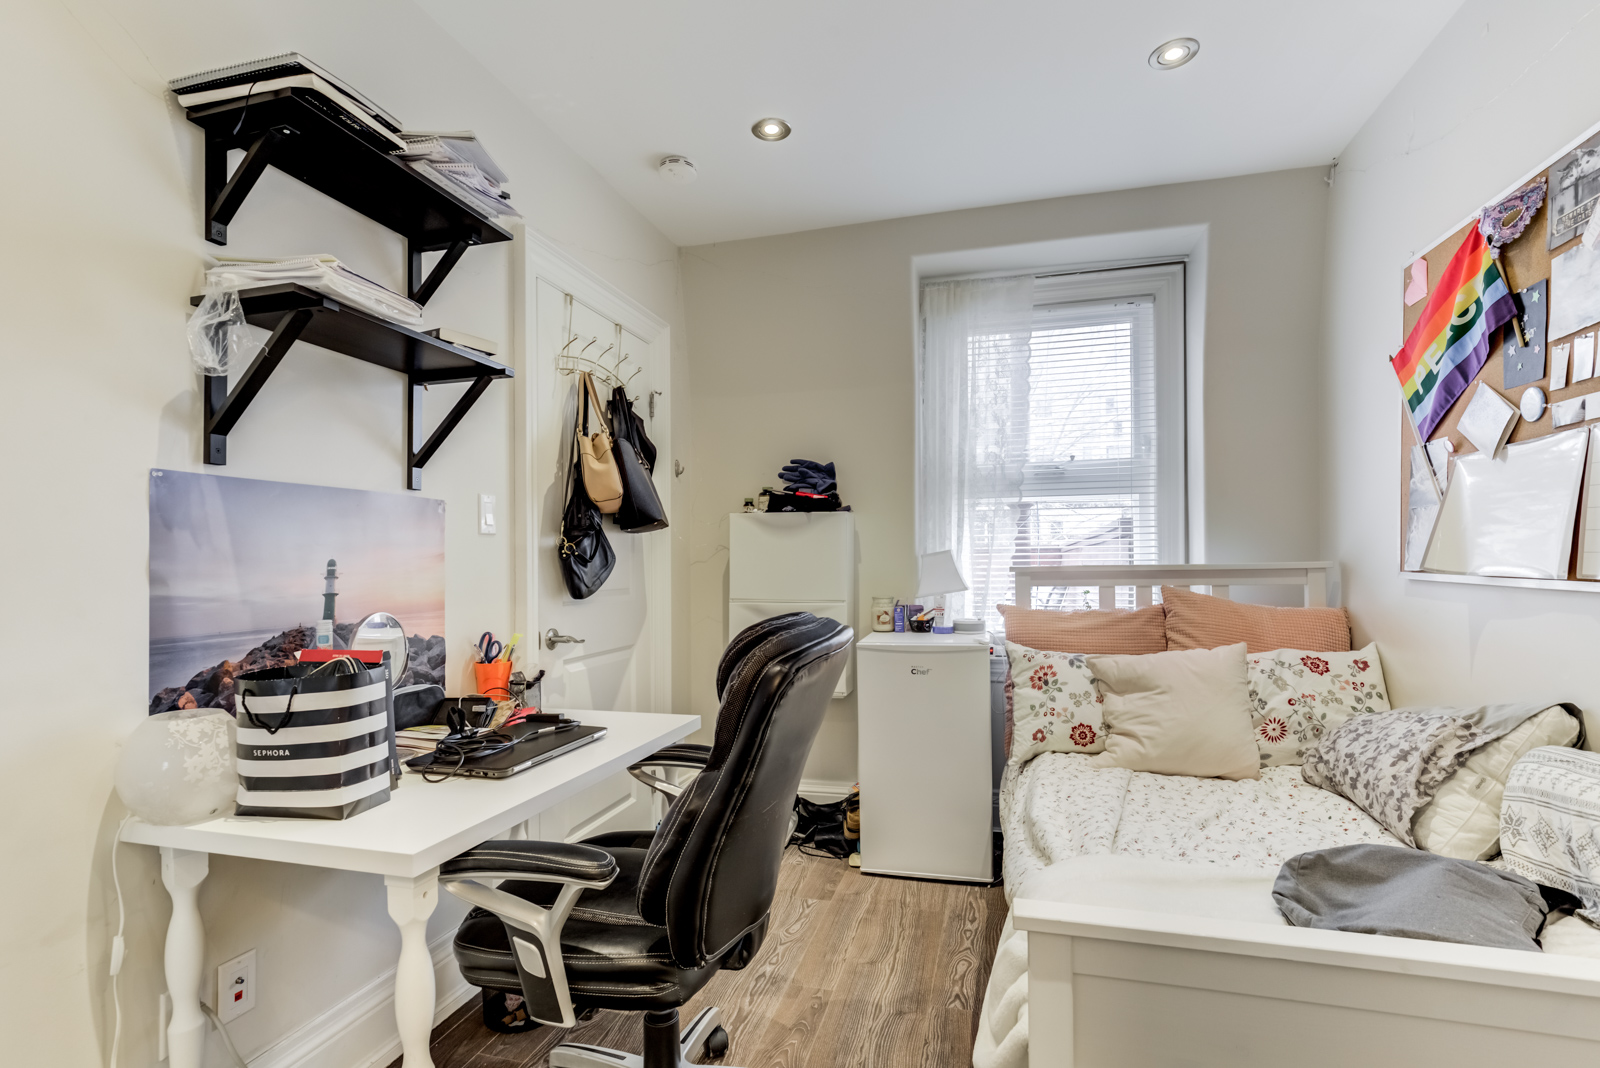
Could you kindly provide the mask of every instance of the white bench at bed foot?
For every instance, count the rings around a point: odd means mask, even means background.
[[[1240,1068],[1294,1065],[1298,1068],[1407,1065],[1496,1066],[1529,1064],[1600,1065],[1600,960],[1266,924],[1019,898],[1014,903],[1012,923],[1028,936],[1028,1068]]]

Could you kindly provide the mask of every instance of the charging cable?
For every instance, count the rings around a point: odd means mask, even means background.
[[[114,1028],[110,1054],[110,1068],[117,1068],[119,1054],[122,1017],[120,1006],[119,985],[118,977],[124,961],[125,951],[124,929],[125,925],[125,908],[117,864],[117,853],[124,827],[132,817],[130,812],[119,824],[111,848],[111,867],[116,894],[119,918],[117,932],[112,942],[109,970],[114,1009]]]
[[[201,1003],[202,1010],[216,1028],[221,1035],[223,1041],[237,1068],[248,1068],[247,1063],[238,1052],[221,1020],[211,1006]]]

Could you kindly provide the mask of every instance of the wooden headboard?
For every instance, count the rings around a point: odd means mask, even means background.
[[[1254,564],[1100,565],[1013,567],[1016,605],[1031,607],[1033,589],[1044,587],[1098,587],[1100,605],[1114,606],[1117,587],[1133,587],[1135,606],[1144,607],[1154,603],[1154,589],[1163,585],[1193,588],[1228,599],[1230,586],[1301,586],[1304,607],[1337,607],[1338,563],[1320,562]]]

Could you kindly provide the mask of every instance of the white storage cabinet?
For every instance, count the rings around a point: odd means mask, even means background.
[[[855,627],[855,610],[858,599],[855,536],[852,513],[741,513],[730,514],[728,641],[752,624],[782,613],[805,611]],[[853,649],[833,695],[837,698],[850,694],[856,684]]]
[[[874,632],[858,642],[858,720],[862,870],[869,873],[984,883],[993,882],[992,790],[989,640],[986,635]]]

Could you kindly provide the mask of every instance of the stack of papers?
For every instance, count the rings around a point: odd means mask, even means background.
[[[396,732],[396,744],[399,756],[402,760],[419,755],[428,754],[434,752],[439,741],[448,735],[449,727],[442,725],[428,725],[400,730]]]
[[[470,130],[456,133],[403,133],[406,147],[396,154],[416,171],[448,191],[492,216],[520,217],[520,213],[513,208],[503,187],[509,180]]]
[[[206,274],[207,287],[238,290],[276,284],[294,283],[335,298],[344,303],[413,329],[420,329],[424,322],[420,305],[352,271],[331,255],[321,254],[276,261],[239,259],[222,260]]]

